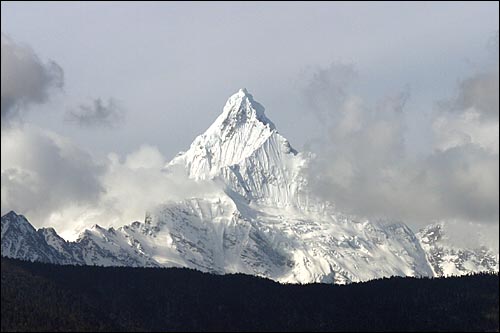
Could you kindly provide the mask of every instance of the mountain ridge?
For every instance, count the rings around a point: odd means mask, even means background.
[[[448,261],[436,260],[443,246],[427,243],[403,223],[392,223],[355,218],[336,211],[333,205],[317,200],[308,192],[307,181],[304,171],[311,156],[295,150],[266,115],[264,109],[246,89],[241,89],[229,98],[221,114],[204,133],[195,138],[189,149],[176,157],[163,168],[167,173],[174,168],[182,168],[191,179],[213,182],[219,190],[207,194],[202,198],[191,197],[183,200],[166,202],[146,214],[145,222],[134,222],[115,229],[108,229],[98,226],[85,230],[76,241],[63,243],[53,230],[45,229],[31,237],[34,231],[26,227],[27,236],[18,240],[4,236],[4,220],[2,216],[2,256],[5,253],[22,258],[24,254],[16,251],[12,244],[40,241],[48,254],[38,254],[39,258],[61,263],[94,264],[107,266],[188,267],[219,274],[240,272],[270,278],[280,282],[303,283],[315,282],[336,283],[347,283],[394,275],[407,276],[434,276],[445,275],[455,267],[457,273],[464,274],[482,269],[498,270],[498,257],[489,252],[482,253],[474,251],[457,259],[454,253]],[[6,220],[6,228],[10,225],[13,215]],[[483,264],[482,258],[487,258],[487,264]]]

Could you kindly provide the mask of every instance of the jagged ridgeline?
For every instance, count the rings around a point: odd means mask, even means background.
[[[305,170],[313,156],[299,152],[279,133],[276,126],[267,116],[263,107],[243,88],[229,98],[220,115],[206,131],[195,139],[187,151],[180,153],[163,169],[167,173],[179,168],[195,181],[211,182],[213,190],[197,197],[191,197],[178,201],[167,201],[149,213],[143,222],[124,221],[123,227],[106,229],[97,225],[83,232],[75,242],[66,242],[52,229],[35,230],[25,218],[12,212],[2,217],[2,256],[54,263],[114,266],[187,267],[218,274],[239,272],[269,278],[280,282],[303,283],[315,282],[334,283],[345,283],[370,280],[387,276],[424,276],[428,277],[484,271],[498,271],[498,254],[485,247],[473,249],[454,248],[446,244],[446,229],[440,225],[430,226],[416,234],[403,223],[363,220],[342,214],[331,205],[314,198],[308,191]]]

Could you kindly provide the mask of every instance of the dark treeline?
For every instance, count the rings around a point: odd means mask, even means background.
[[[298,285],[282,285],[269,280],[240,274],[220,276],[207,274],[188,269],[130,268],[58,266],[1,258],[1,331],[8,331],[499,331],[499,276],[490,274],[478,274],[470,276],[433,279],[401,278],[397,277],[343,286],[320,284]]]

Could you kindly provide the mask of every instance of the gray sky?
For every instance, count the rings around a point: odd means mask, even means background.
[[[408,84],[412,92],[406,110],[411,120],[409,139],[418,148],[426,143],[419,130],[413,131],[414,124],[426,121],[426,115],[437,100],[453,93],[456,83],[484,58],[486,41],[498,28],[498,3],[420,3],[416,4],[378,3],[149,3],[16,3],[2,2],[2,31],[16,41],[29,44],[42,59],[53,59],[65,70],[65,91],[52,99],[52,103],[40,106],[27,117],[31,121],[70,137],[92,151],[125,153],[145,143],[156,145],[168,158],[186,148],[194,137],[208,127],[218,114],[228,96],[241,87],[247,87],[263,105],[282,133],[299,149],[314,135],[317,121],[305,111],[301,93],[309,72],[334,62],[353,63],[359,74],[359,88],[367,99],[400,91]],[[97,129],[90,135],[88,129],[69,126],[62,115],[68,109],[91,103],[98,98],[115,98],[127,112],[127,122],[120,128],[111,131],[106,128]]]
[[[149,159],[153,167],[171,159],[178,151],[187,149],[194,137],[204,131],[220,113],[227,98],[241,87],[246,87],[265,108],[267,115],[297,150],[316,149],[322,156],[313,170],[328,176],[332,165],[336,175],[322,180],[321,184],[342,190],[327,192],[320,185],[317,192],[338,203],[345,201],[345,210],[376,216],[397,211],[395,218],[415,217],[412,225],[419,226],[434,218],[456,218],[498,224],[498,187],[491,187],[492,180],[498,182],[498,163],[498,2],[400,3],[316,3],[312,2],[266,3],[238,2],[180,3],[28,3],[3,1],[2,6],[2,118],[21,117],[25,135],[13,131],[20,146],[9,146],[4,138],[7,132],[2,126],[2,161],[16,161],[18,167],[2,174],[2,181],[12,185],[10,197],[30,198],[39,205],[39,197],[19,180],[30,176],[19,173],[36,164],[45,166],[35,171],[49,185],[59,173],[47,166],[55,159],[65,175],[88,174],[91,181],[73,191],[61,183],[43,214],[49,216],[69,202],[95,204],[106,187],[99,179],[111,166],[73,162],[89,154],[98,160],[114,152],[125,163],[134,156]],[[420,207],[408,209],[407,204],[384,206],[384,202],[414,201],[428,197],[421,205],[429,208],[427,214],[419,215]],[[21,145],[28,152],[40,152],[30,160],[15,155]],[[479,160],[475,168],[450,172],[450,165],[468,165]],[[27,78],[35,82],[30,91],[23,91],[13,83],[26,82]],[[357,148],[373,144],[375,135],[381,146],[367,151]],[[356,117],[361,119],[357,129],[345,125]],[[16,60],[6,66],[10,71],[4,71],[4,58]],[[24,54],[30,66],[19,60],[18,54]],[[2,213],[6,206],[2,185]],[[381,175],[371,172],[375,169],[388,171]],[[4,72],[11,84],[4,86]],[[382,140],[377,128],[388,135]],[[16,70],[29,68],[19,76]],[[71,156],[72,162],[60,155]],[[477,110],[477,117],[468,113]],[[40,187],[39,195],[47,193]],[[405,189],[416,188],[411,194]],[[387,172],[393,176],[387,182]],[[470,193],[463,196],[450,193]]]

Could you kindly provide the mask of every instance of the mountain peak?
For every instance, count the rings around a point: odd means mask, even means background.
[[[17,213],[12,210],[10,211],[1,217],[4,217],[15,218],[19,216]]]
[[[231,131],[249,122],[260,123],[266,126],[271,130],[275,130],[275,125],[265,114],[265,109],[261,104],[254,100],[253,95],[249,93],[246,88],[241,88],[227,100],[222,113],[207,131],[207,132],[216,131],[223,135],[231,135]]]
[[[8,220],[16,221],[18,223],[23,223],[27,222],[27,221],[26,217],[20,214],[17,214],[15,211],[11,210],[6,214],[2,216],[2,221],[5,220],[7,221]]]
[[[238,94],[249,95],[249,94],[246,88],[240,88],[238,92]]]
[[[188,169],[188,175],[196,179],[212,178],[220,173],[222,168],[237,165],[253,154],[267,142],[270,147],[265,148],[273,150],[277,149],[296,154],[295,150],[291,147],[286,139],[279,135],[273,122],[266,117],[264,107],[254,99],[247,89],[241,88],[227,100],[222,112],[210,127],[202,134],[195,138],[188,151],[179,155],[171,161],[169,165],[180,163],[185,165]],[[279,163],[280,157],[277,157],[275,162]]]
[[[301,187],[301,169],[305,161],[283,136],[278,132],[275,126],[265,115],[264,107],[254,99],[247,89],[242,88],[228,98],[222,112],[212,125],[202,134],[195,138],[188,151],[177,156],[167,165],[167,169],[175,165],[181,165],[185,167],[190,178],[197,179],[217,179],[225,183],[225,188],[239,194],[248,200],[264,202],[281,206],[298,204],[298,194]]]

